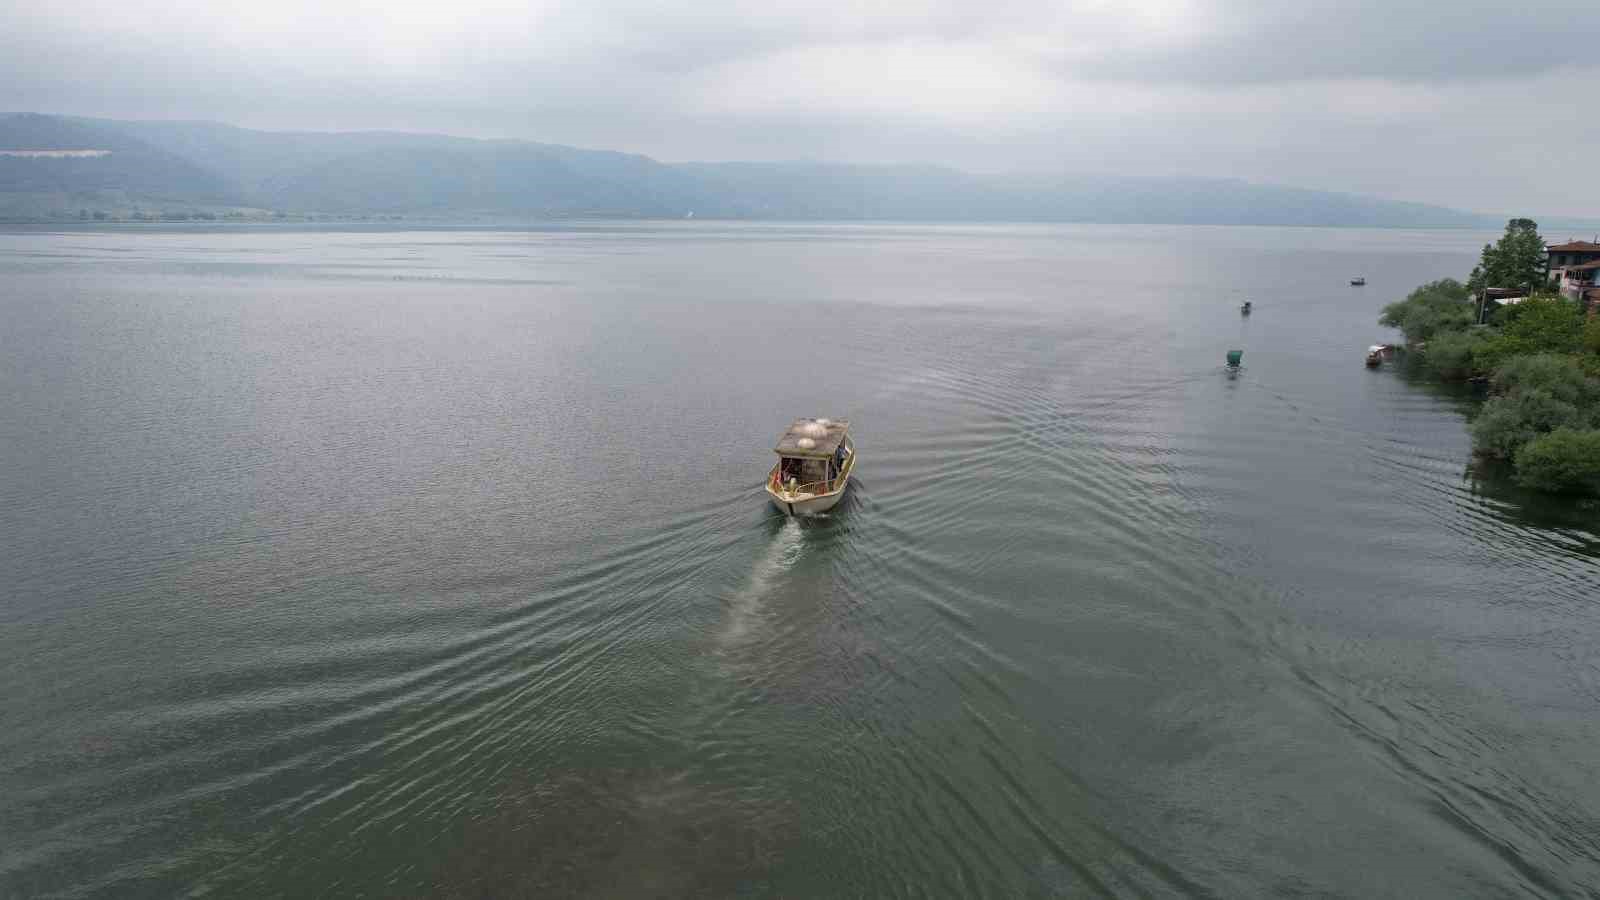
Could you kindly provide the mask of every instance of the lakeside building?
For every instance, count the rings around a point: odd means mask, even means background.
[[[1501,288],[1487,287],[1482,290],[1480,300],[1506,305],[1513,305],[1527,299],[1530,291],[1519,288]]]
[[[1597,276],[1600,272],[1600,240],[1590,242],[1573,240],[1566,243],[1547,245],[1546,269],[1548,278],[1556,283],[1561,294],[1584,305],[1592,314],[1600,304],[1600,287],[1597,283]]]
[[[1564,267],[1561,271],[1558,282],[1560,293],[1570,299],[1583,304],[1593,312],[1595,301],[1600,300],[1600,285],[1597,285],[1597,275],[1600,275],[1600,259],[1593,261]]]
[[[1566,243],[1547,245],[1547,271],[1552,279],[1556,278],[1559,271],[1568,266],[1580,265],[1600,261],[1600,242],[1590,242],[1573,240]]]

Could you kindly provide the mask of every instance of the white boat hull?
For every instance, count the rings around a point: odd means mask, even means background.
[[[781,510],[790,515],[814,515],[826,512],[831,509],[841,500],[848,488],[848,479],[845,485],[832,493],[820,495],[801,494],[791,499],[789,495],[773,491],[770,487],[766,489],[771,502]]]

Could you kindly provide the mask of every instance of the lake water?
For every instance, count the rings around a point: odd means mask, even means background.
[[[517,230],[140,230],[0,232],[0,895],[9,897],[1022,896],[1596,897],[1600,861],[1600,511],[1475,481],[1468,471],[1470,397],[1362,363],[1380,307],[1424,280],[1467,273],[1487,235],[1471,232],[1227,228],[640,223]],[[850,417],[860,459],[850,496],[830,517],[798,522],[775,513],[760,489],[777,435],[794,415]],[[1242,373],[1223,371],[1229,348],[1245,350]]]

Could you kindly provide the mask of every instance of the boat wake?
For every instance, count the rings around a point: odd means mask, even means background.
[[[740,643],[751,631],[761,611],[762,602],[777,579],[789,570],[799,558],[803,548],[801,523],[793,517],[786,517],[766,549],[755,562],[743,587],[728,600],[726,621],[718,637],[717,646],[723,648]]]

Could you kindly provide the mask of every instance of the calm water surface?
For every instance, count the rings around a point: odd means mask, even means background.
[[[1379,308],[1423,280],[1466,273],[1486,236],[1470,232],[1090,227],[779,226],[669,223],[495,231],[9,231],[0,241],[0,895],[11,897],[1255,896],[1426,897],[1600,896],[1600,509],[1542,502],[1467,475],[1469,399],[1361,362]],[[775,515],[758,488],[782,425],[801,414],[851,417],[861,458],[851,497],[828,518],[797,522]],[[1233,378],[1219,364],[1237,346],[1247,365]]]

